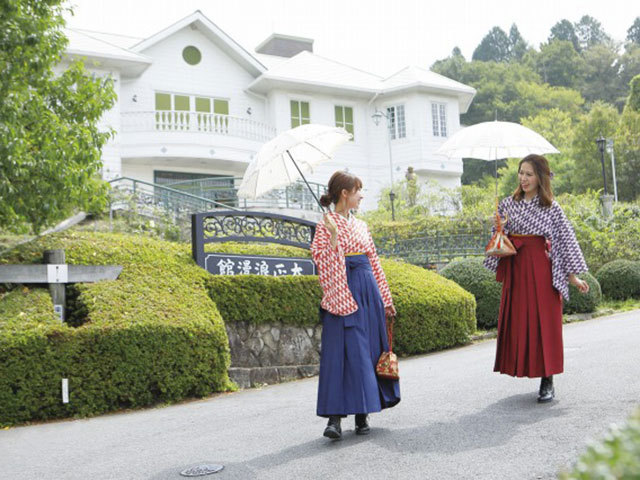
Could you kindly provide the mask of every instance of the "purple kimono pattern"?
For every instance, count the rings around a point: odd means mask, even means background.
[[[512,197],[508,197],[500,202],[498,210],[502,218],[506,214],[508,218],[505,228],[505,234],[538,235],[543,236],[551,242],[550,258],[552,269],[552,283],[565,299],[569,300],[569,289],[568,278],[569,274],[579,274],[588,271],[586,263],[572,227],[559,204],[554,200],[550,207],[545,207],[540,204],[537,194],[532,200],[516,200]],[[495,272],[499,261],[499,257],[486,257],[484,263],[485,267]]]

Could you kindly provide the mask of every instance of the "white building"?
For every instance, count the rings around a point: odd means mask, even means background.
[[[459,129],[459,115],[467,111],[475,93],[473,88],[419,67],[407,67],[385,79],[313,53],[313,40],[276,34],[269,37],[251,54],[200,12],[196,12],[146,39],[79,30],[69,30],[68,56],[61,68],[71,59],[83,58],[89,70],[101,75],[111,75],[115,80],[117,103],[103,120],[116,131],[116,137],[103,149],[104,176],[108,179],[124,176],[153,183],[160,183],[216,176],[240,177],[263,143],[280,132],[302,123],[318,123],[342,126],[354,134],[354,141],[340,148],[333,162],[325,164],[308,179],[325,185],[332,171],[345,168],[361,177],[365,186],[364,209],[376,208],[380,190],[390,185],[390,157],[384,122],[377,127],[372,118],[377,108],[389,115],[394,180],[402,179],[408,166],[413,166],[420,180],[433,179],[448,187],[459,186],[463,161],[434,155],[434,151],[450,135]]]

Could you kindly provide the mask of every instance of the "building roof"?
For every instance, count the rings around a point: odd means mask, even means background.
[[[67,56],[76,59],[78,58],[89,59],[99,66],[109,68],[118,67],[124,75],[138,75],[152,63],[151,59],[144,55],[136,53],[106,41],[89,32],[73,29],[66,29],[65,34],[69,41],[66,51]]]
[[[259,53],[251,54],[198,10],[174,24],[145,39],[107,33],[76,29],[67,29],[70,42],[67,53],[73,56],[83,56],[101,59],[102,64],[120,64],[124,74],[139,74],[151,63],[151,59],[143,54],[146,50],[178,31],[189,26],[199,31],[257,78],[247,88],[251,91],[264,94],[274,88],[283,88],[302,91],[311,89],[333,94],[346,94],[363,97],[397,94],[409,90],[423,90],[457,97],[461,113],[466,113],[476,92],[473,88],[421,67],[408,66],[386,78],[359,69],[324,57],[308,51],[303,51],[289,58]],[[268,40],[276,37],[311,42],[311,39],[274,34]]]
[[[252,55],[209,19],[201,12],[197,11],[155,34],[143,40],[130,49],[135,52],[143,52],[178,31],[186,27],[190,26],[197,29],[208,38],[222,50],[237,61],[242,66],[255,76],[257,76],[266,71],[266,67],[263,65]]]
[[[368,95],[374,94],[379,91],[382,78],[378,76],[312,53],[307,51],[303,51],[291,58],[281,62],[268,70],[255,80],[248,88],[253,91],[264,93],[274,86],[280,84],[286,84],[290,86],[311,86],[320,90],[346,90],[352,93],[362,93]]]

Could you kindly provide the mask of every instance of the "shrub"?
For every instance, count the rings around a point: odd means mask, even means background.
[[[467,291],[473,294],[476,300],[476,315],[478,326],[484,328],[488,329],[496,327],[498,318],[501,299],[502,284],[495,279],[495,273],[483,267],[483,258],[473,257],[452,262],[441,270],[441,275],[455,282]]]
[[[395,341],[394,350],[401,354],[421,353],[444,348],[466,342],[475,328],[474,308],[475,304],[472,296],[453,283],[433,273],[419,267],[390,260],[383,259],[382,263],[387,277],[398,314],[395,326]],[[316,325],[319,319],[318,310],[322,294],[317,277],[211,276],[206,281],[210,293],[226,322],[245,321],[257,324],[280,322],[299,326]]]
[[[597,271],[595,276],[600,284],[602,290],[602,294],[606,297],[617,300],[621,300],[629,298],[640,298],[640,263],[627,260],[614,260],[604,265]]]
[[[575,286],[569,284],[569,301],[564,302],[563,307],[563,312],[568,314],[573,313],[590,313],[595,311],[602,299],[602,293],[600,285],[598,281],[594,276],[587,272],[587,273],[580,274],[580,278],[588,283],[590,288],[588,293],[586,294],[581,293]]]
[[[561,473],[559,477],[563,480],[621,479],[635,479],[640,478],[640,409],[638,407],[623,426],[612,426],[604,439],[589,446],[586,452],[580,457],[571,471]]]
[[[47,291],[35,290],[23,295],[18,288],[4,296],[0,302],[4,310],[0,332],[0,424],[10,424],[32,420],[76,415],[87,416],[125,407],[136,407],[194,396],[200,396],[231,388],[227,373],[230,360],[226,333],[220,314],[205,288],[206,272],[193,264],[188,246],[124,235],[79,233],[68,233],[44,237],[14,250],[9,258],[2,258],[3,263],[41,262],[43,249],[65,248],[68,263],[101,265],[121,263],[125,268],[117,281],[77,284],[72,288],[77,328],[51,320],[52,306]],[[70,402],[62,405],[60,397],[61,378],[69,378]]]
[[[388,280],[397,311],[397,317],[394,329],[394,352],[404,355],[423,353],[449,347],[467,342],[470,336],[475,330],[475,301],[472,295],[453,282],[446,279],[435,273],[413,265],[383,259],[382,264]]]

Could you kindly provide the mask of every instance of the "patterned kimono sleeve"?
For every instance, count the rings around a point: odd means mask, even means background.
[[[490,256],[486,256],[484,260],[484,267],[494,272],[498,271],[497,270],[498,263],[500,259],[499,257]],[[499,204],[498,208],[498,212],[501,217],[504,217],[506,210],[506,203],[508,199],[503,199]],[[507,222],[504,227],[504,232],[508,233],[509,222],[507,218]],[[491,235],[495,234],[496,227],[492,225]]]
[[[555,201],[552,210],[552,217],[553,227],[551,243],[551,258],[553,262],[561,267],[565,276],[587,272],[588,270],[583,254],[579,245],[573,228],[560,206]]]
[[[311,250],[312,258],[318,269],[319,282],[323,291],[324,303],[330,302],[339,296],[339,289],[346,287],[346,263],[343,249],[339,241],[335,248],[331,246],[330,240],[331,234],[323,223],[319,222],[316,227],[315,234],[311,246]]]
[[[386,277],[381,265],[374,242],[368,227],[367,226],[367,231],[369,246],[367,254],[371,264],[373,273],[377,283],[383,302],[385,307],[393,306],[393,303],[391,294]]]
[[[555,201],[551,208],[552,225],[550,258],[552,266],[552,281],[554,286],[562,295],[567,300],[569,299],[568,276],[571,274],[578,274],[588,271],[588,269],[581,250],[576,238],[573,228],[559,205]]]

